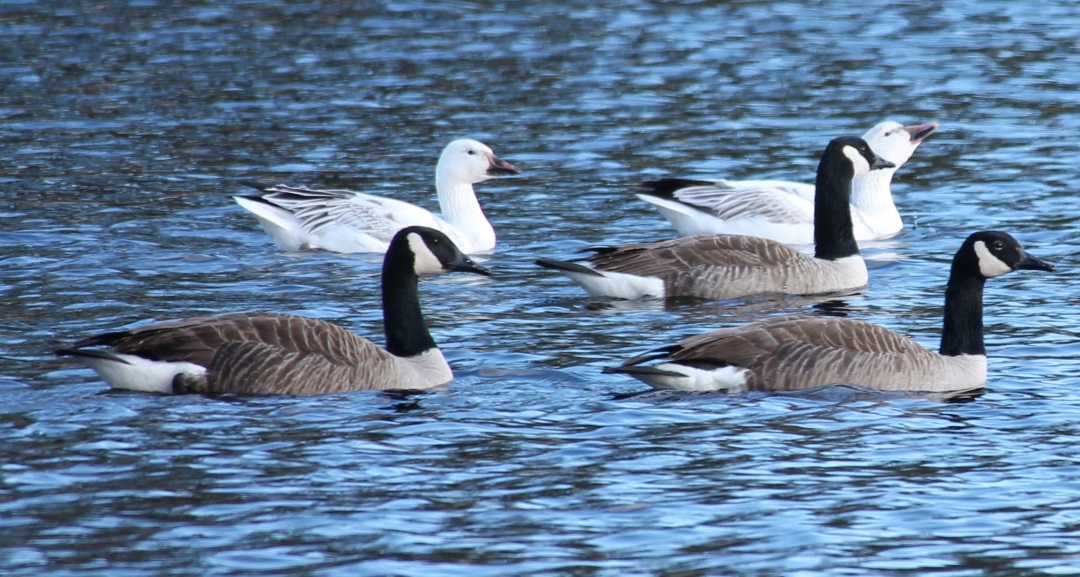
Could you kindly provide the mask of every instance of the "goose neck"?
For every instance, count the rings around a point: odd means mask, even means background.
[[[475,191],[471,183],[448,177],[444,175],[439,175],[436,180],[437,194],[444,219],[453,224],[459,226],[466,224],[471,225],[478,221],[488,222],[476,196]]]
[[[946,289],[944,311],[944,323],[939,353],[947,356],[970,355],[986,355],[983,328],[983,291],[985,283],[985,278],[958,274],[954,270]]]
[[[895,211],[895,205],[891,195],[891,181],[896,169],[892,168],[874,170],[854,178],[852,185],[851,203],[865,210],[871,210],[875,208],[891,208]]]
[[[816,183],[814,220],[815,257],[820,259],[834,260],[860,254],[854,235],[850,207],[852,180],[850,171],[827,170],[828,166],[819,167]]]
[[[399,357],[411,357],[437,347],[429,332],[421,310],[418,291],[419,278],[412,266],[414,256],[405,248],[391,246],[385,258],[382,276],[383,317],[387,351]]]

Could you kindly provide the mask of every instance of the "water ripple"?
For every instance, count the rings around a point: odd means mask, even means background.
[[[1074,275],[1079,205],[1072,190],[1080,114],[1076,9],[1068,2],[909,3],[701,1],[512,5],[481,0],[440,4],[416,0],[376,6],[274,2],[125,3],[0,3],[7,38],[0,131],[7,146],[0,266],[0,440],[0,567],[5,575],[686,575],[1075,575],[1080,492]],[[482,138],[525,173],[477,187],[500,237],[491,279],[448,277],[424,280],[421,296],[433,333],[458,373],[452,387],[418,394],[353,393],[312,399],[175,397],[109,392],[89,371],[52,357],[51,349],[91,332],[204,313],[245,310],[293,312],[337,322],[381,342],[377,256],[280,253],[231,198],[250,177],[364,190],[434,207],[433,169],[441,145],[462,135]],[[573,285],[530,264],[538,256],[568,256],[589,246],[665,238],[673,231],[630,190],[640,180],[665,176],[771,177],[811,181],[821,145],[838,133],[859,133],[884,118],[943,123],[893,182],[907,230],[896,240],[867,248],[872,280],[865,294],[838,302],[615,303],[588,299]],[[1002,228],[1060,268],[1057,274],[1016,274],[987,283],[988,390],[976,398],[945,400],[837,389],[792,395],[659,393],[601,368],[682,336],[792,311],[836,315],[878,322],[936,348],[947,263],[963,238],[977,228]]]

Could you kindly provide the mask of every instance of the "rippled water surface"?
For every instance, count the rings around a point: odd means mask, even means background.
[[[7,576],[432,575],[887,575],[1008,576],[1080,574],[1080,365],[1077,356],[1077,164],[1080,123],[1080,8],[1073,1],[861,2],[389,2],[377,7],[336,2],[0,2],[0,185],[0,573]],[[421,292],[432,332],[454,365],[458,379],[446,390],[400,396],[366,392],[315,398],[170,397],[109,391],[89,370],[51,355],[51,349],[92,332],[203,313],[263,309],[326,318],[381,341],[377,256],[280,253],[231,198],[249,177],[366,190],[434,207],[432,172],[442,145],[463,135],[482,139],[525,173],[477,187],[501,238],[490,279],[454,274],[425,281]],[[537,256],[569,256],[582,247],[673,236],[666,222],[630,192],[634,182],[666,175],[811,179],[819,152],[833,135],[858,133],[885,118],[943,125],[900,172],[893,187],[908,228],[897,241],[867,248],[872,277],[867,293],[840,303],[607,303],[589,300],[567,280],[531,265]],[[842,314],[884,324],[935,348],[948,260],[969,231],[1002,228],[1060,269],[1056,274],[1025,272],[990,281],[986,297],[990,375],[987,393],[964,403],[836,390],[794,396],[661,394],[601,368],[687,334],[789,312]]]

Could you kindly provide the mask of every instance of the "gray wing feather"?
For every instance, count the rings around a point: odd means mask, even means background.
[[[305,187],[291,187],[282,185],[266,189],[264,198],[273,203],[292,212],[302,225],[307,234],[314,235],[330,227],[341,226],[369,232],[375,236],[390,238],[395,231],[388,225],[393,221],[390,210],[376,203],[362,202],[363,195],[354,191],[334,189],[318,190]]]
[[[808,200],[800,196],[793,190],[767,186],[747,188],[731,186],[724,181],[718,181],[714,186],[688,187],[677,191],[674,196],[680,201],[709,210],[722,220],[733,220],[741,218],[762,217],[772,222],[785,223],[801,223],[813,220],[814,205],[812,199]]]

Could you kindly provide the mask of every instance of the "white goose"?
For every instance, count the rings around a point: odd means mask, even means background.
[[[538,259],[536,264],[561,272],[583,287],[591,296],[629,299],[648,298],[692,297],[708,299],[728,299],[757,294],[783,294],[806,295],[854,292],[867,285],[868,273],[852,233],[850,198],[853,177],[873,170],[893,166],[873,153],[865,141],[856,137],[839,137],[831,141],[822,155],[818,168],[815,199],[815,253],[812,257],[773,240],[752,236],[720,234],[684,237],[672,240],[601,249],[588,259],[591,266],[551,259]]]
[[[320,190],[282,185],[264,188],[258,196],[233,196],[237,203],[255,216],[281,251],[292,252],[310,249],[319,249],[342,253],[385,252],[395,233],[406,226],[425,226],[442,231],[466,254],[492,251],[496,244],[495,231],[483,212],[472,185],[505,174],[519,174],[519,169],[496,156],[488,146],[476,140],[463,139],[450,142],[442,152],[436,170],[436,185],[442,218],[423,208],[403,201],[347,190]]]
[[[853,319],[804,315],[773,318],[687,338],[677,343],[625,361],[621,366],[605,369],[605,372],[626,373],[658,389],[740,392],[748,390],[790,391],[839,384],[855,385],[885,391],[909,391],[950,393],[983,388],[987,377],[987,361],[983,329],[983,291],[986,279],[1020,269],[1053,271],[1056,267],[1028,254],[1011,235],[993,230],[970,234],[954,257],[945,294],[944,323],[939,352],[928,351],[910,338],[877,325]]]
[[[460,270],[490,276],[488,270],[470,261],[444,233],[425,227],[408,227],[396,233],[384,258],[382,281],[385,349],[337,325],[301,316],[258,312],[234,313],[162,323],[89,337],[55,353],[75,357],[96,371],[113,388],[164,393],[214,393],[303,395],[337,393],[358,390],[425,389],[445,384],[453,379],[452,371],[429,333],[418,300],[418,275]]]
[[[637,194],[639,198],[654,205],[681,235],[708,234],[743,234],[769,238],[787,244],[809,244],[813,242],[814,185],[774,180],[704,180],[671,178],[642,183],[649,192]],[[851,211],[856,241],[875,240],[895,235],[903,229],[903,223],[893,200],[890,186],[893,175],[912,155],[920,143],[936,131],[938,123],[904,126],[891,120],[874,126],[862,136],[879,156],[896,166],[855,177],[852,190]]]

